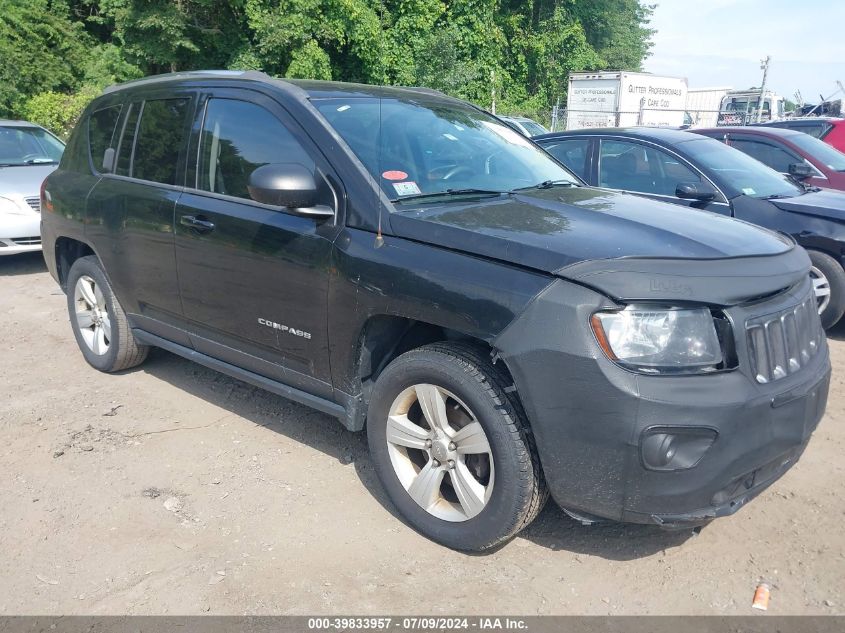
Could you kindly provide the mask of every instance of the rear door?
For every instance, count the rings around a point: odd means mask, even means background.
[[[670,203],[731,215],[731,208],[724,196],[713,183],[691,164],[670,150],[652,144],[624,138],[602,138],[599,143],[597,173],[597,186],[643,196]],[[677,186],[685,184],[717,191],[717,195],[712,201],[706,202],[684,199],[676,195]]]
[[[180,294],[194,349],[242,368],[320,396],[331,396],[327,333],[327,300],[332,244],[338,230],[335,220],[307,218],[252,200],[247,186],[251,172],[267,163],[300,163],[316,174],[322,203],[337,209],[342,197],[336,177],[330,186],[331,168],[303,130],[275,100],[252,90],[220,89],[204,95],[195,120],[187,188],[176,209],[176,252]]]
[[[88,197],[86,233],[101,259],[116,292],[134,325],[180,344],[190,344],[184,332],[174,250],[174,208],[183,188],[186,150],[191,120],[196,103],[196,93],[185,88],[127,96],[118,127],[119,139],[113,173],[105,173]],[[100,149],[96,147],[95,168],[103,167]]]

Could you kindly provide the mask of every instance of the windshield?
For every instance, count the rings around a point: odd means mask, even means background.
[[[548,131],[541,125],[531,120],[524,120],[520,122],[530,136],[535,136],[547,133]]]
[[[808,134],[803,134],[790,136],[788,140],[796,145],[807,154],[826,165],[830,170],[841,172],[845,172],[845,154],[844,154],[828,144]]]
[[[708,138],[703,138],[684,142],[681,146],[691,159],[713,176],[731,187],[734,191],[754,198],[790,197],[802,194],[804,190],[786,177],[761,163],[739,150],[730,147],[716,140]]]
[[[314,100],[314,104],[345,141],[377,181],[389,199],[398,201],[405,197],[461,191],[472,189],[504,192],[548,182],[578,183],[577,179],[519,133],[490,116],[467,105],[439,100],[351,97]]]
[[[41,128],[17,126],[0,126],[0,166],[13,166],[58,163],[64,150],[64,145],[60,140]]]

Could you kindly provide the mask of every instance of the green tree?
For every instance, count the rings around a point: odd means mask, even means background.
[[[79,87],[84,71],[87,54],[88,39],[82,23],[70,21],[68,7],[63,1],[29,0],[23,3],[16,0],[0,0],[0,117],[8,117],[19,113],[28,96],[45,91],[71,91]]]
[[[643,4],[638,0],[564,0],[564,5],[574,18],[580,22],[584,29],[588,41],[600,58],[600,66],[589,69],[641,70],[643,62],[651,49],[651,37],[655,32],[647,26],[656,5]]]
[[[648,53],[653,32],[647,26],[653,7],[636,0],[363,0],[27,0],[0,0],[0,117],[27,112],[64,130],[83,101],[105,85],[149,74],[205,68],[256,69],[278,76],[389,84],[429,86],[488,107],[494,88],[500,110],[539,115],[546,113],[557,98],[565,96],[568,72],[584,70],[617,69],[638,70]],[[67,97],[82,92],[79,101]]]
[[[62,138],[67,138],[85,107],[99,92],[90,86],[72,94],[67,94],[50,91],[39,93],[25,101],[20,111],[22,116],[27,120],[43,126]]]

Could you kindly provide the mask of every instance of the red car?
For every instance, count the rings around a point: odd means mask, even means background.
[[[845,118],[829,117],[810,117],[806,118],[789,119],[760,124],[767,127],[776,127],[803,132],[822,140],[840,151],[845,153]]]
[[[742,127],[724,127],[690,130],[690,131],[716,139],[744,152],[773,169],[815,186],[845,191],[845,154],[816,138],[803,132],[771,126],[744,126]]]

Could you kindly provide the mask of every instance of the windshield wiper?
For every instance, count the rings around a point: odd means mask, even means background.
[[[461,189],[448,189],[444,191],[427,193],[422,193],[410,195],[390,200],[394,203],[431,198],[478,194],[481,195],[493,195],[498,196],[511,193],[507,191],[494,190],[477,188],[463,188]]]
[[[794,195],[782,194],[771,194],[773,195],[765,196],[760,199],[767,200],[780,199],[796,197]]]
[[[511,191],[522,191],[532,189],[546,189],[558,186],[573,187],[579,185],[574,181],[559,179],[561,180],[547,180],[537,184],[525,187],[515,188]]]
[[[38,158],[34,159],[29,159],[24,162],[25,165],[44,164],[56,164],[57,161],[47,158]]]

